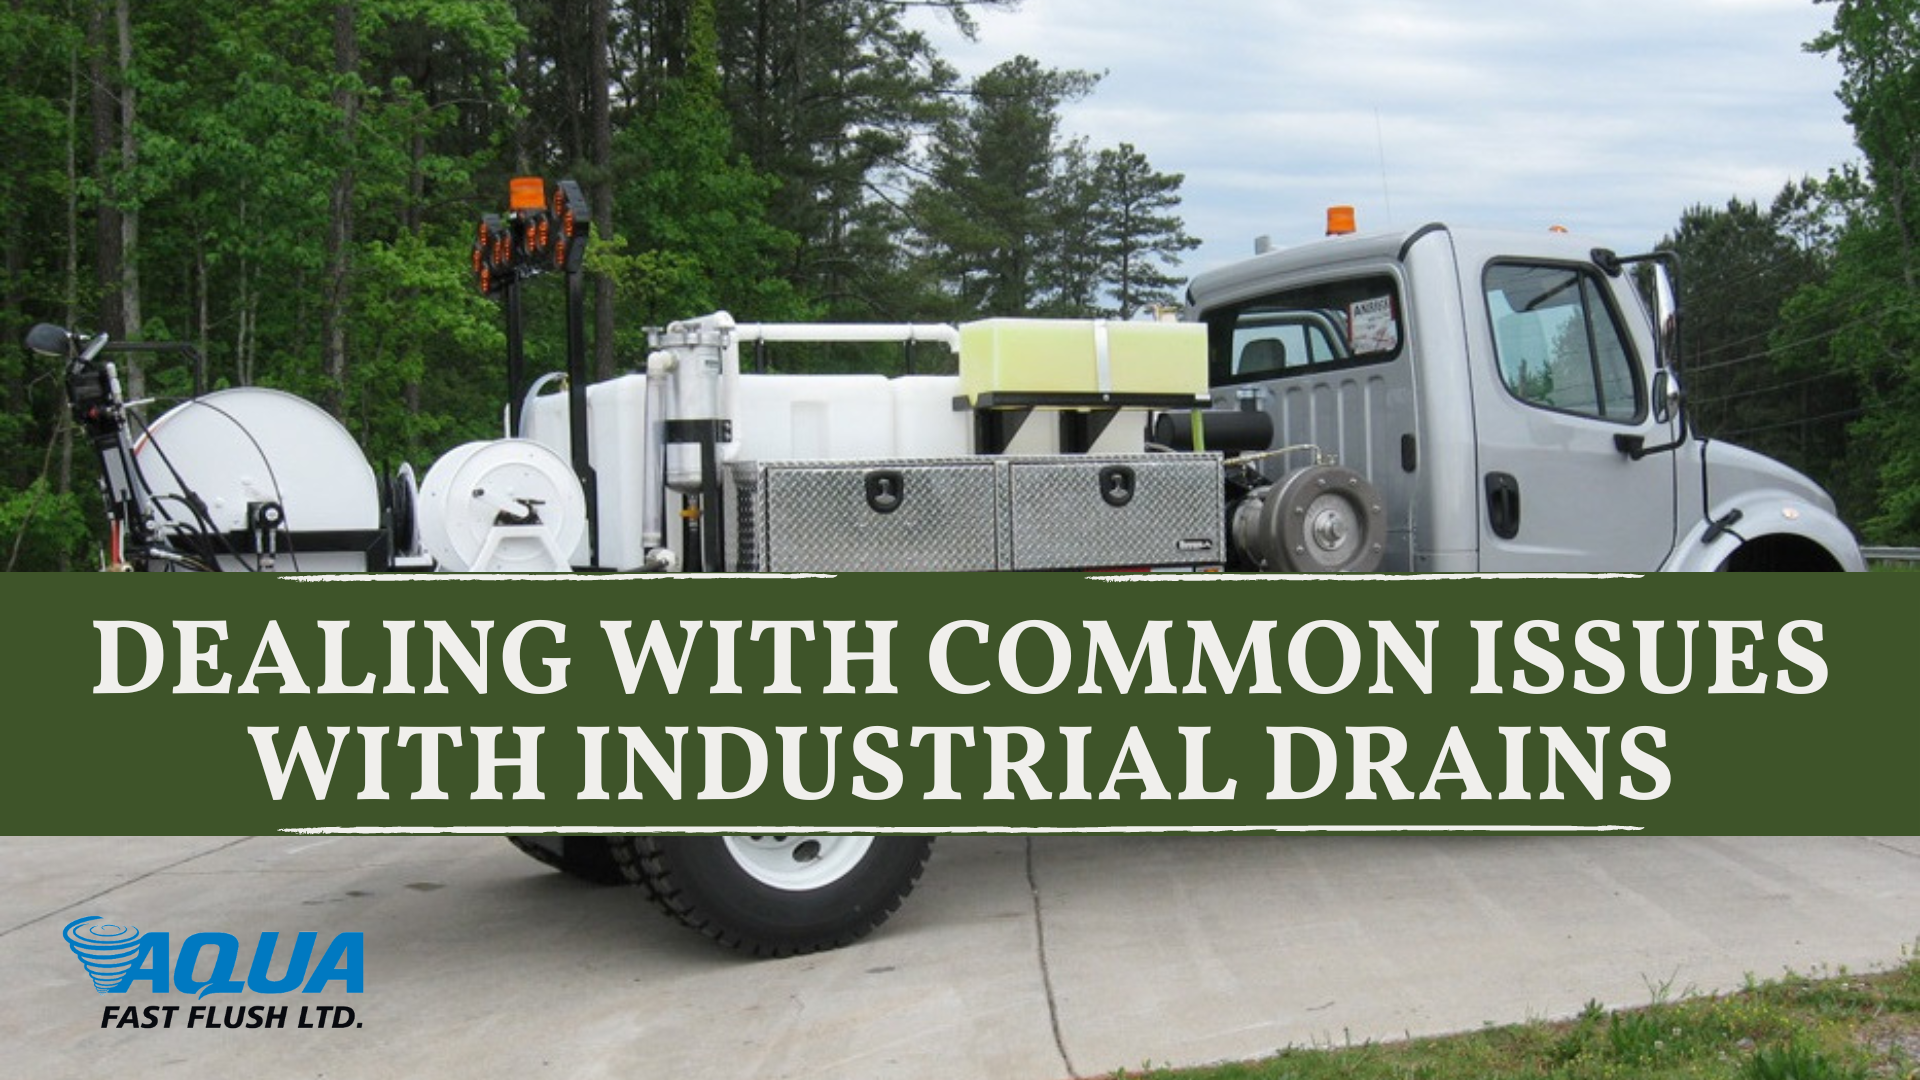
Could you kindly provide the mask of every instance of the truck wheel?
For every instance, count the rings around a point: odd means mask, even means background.
[[[588,836],[539,837],[507,836],[514,847],[533,858],[573,877],[597,884],[614,885],[627,884],[629,880],[614,856],[607,838]]]
[[[787,835],[783,836],[638,836],[612,846],[630,879],[647,886],[664,912],[722,945],[762,957],[783,957],[838,947],[856,941],[883,923],[914,887],[930,854],[931,837]]]

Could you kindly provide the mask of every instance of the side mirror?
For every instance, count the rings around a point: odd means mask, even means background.
[[[1687,417],[1684,408],[1684,393],[1671,370],[1663,367],[1656,372],[1651,389],[1651,408],[1654,421],[1663,425],[1678,419],[1678,430],[1673,440],[1662,445],[1647,447],[1643,436],[1636,433],[1619,433],[1614,436],[1614,444],[1617,450],[1636,462],[1649,456],[1673,451],[1686,444],[1689,437]]]
[[[1669,423],[1682,407],[1684,394],[1676,376],[1666,367],[1656,372],[1651,389],[1651,407],[1654,420],[1662,424]]]
[[[1660,261],[1652,264],[1654,296],[1654,330],[1660,363],[1663,368],[1677,368],[1679,360],[1679,347],[1680,311],[1670,269],[1666,262]]]
[[[68,359],[73,355],[74,337],[67,329],[50,324],[43,323],[35,326],[28,332],[25,341],[26,347],[33,352],[45,356],[63,359]]]

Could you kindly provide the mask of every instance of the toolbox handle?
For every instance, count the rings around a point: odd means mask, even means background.
[[[898,509],[904,499],[904,474],[898,470],[884,469],[870,471],[865,474],[864,481],[865,495],[868,506],[877,513],[888,514]]]

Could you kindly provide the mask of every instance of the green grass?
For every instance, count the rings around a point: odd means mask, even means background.
[[[1869,975],[1788,976],[1727,995],[1666,1000],[1665,988],[1656,989],[1652,1005],[1612,1012],[1594,1001],[1574,1020],[1540,1021],[1451,1036],[1327,1049],[1288,1049],[1269,1059],[1186,1070],[1120,1071],[1111,1076],[1157,1080],[1595,1080],[1682,1078],[1704,1080],[1920,1080],[1920,956],[1891,972]]]

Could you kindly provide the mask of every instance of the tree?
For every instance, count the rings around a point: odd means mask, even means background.
[[[626,232],[588,252],[596,267],[615,276],[627,310],[639,315],[639,327],[723,308],[746,320],[775,320],[802,317],[809,310],[788,282],[769,272],[791,254],[795,238],[767,220],[765,206],[776,184],[733,152],[731,126],[720,101],[714,0],[694,0],[687,15],[682,73],[664,79],[656,108],[632,119],[615,139],[615,158],[626,181],[617,187]]]
[[[133,30],[128,0],[94,0],[89,31],[91,106],[93,122],[93,156],[97,184],[102,196],[96,221],[99,255],[96,269],[103,302],[102,326],[122,339],[139,335],[142,327],[138,252],[139,206],[136,193],[140,138],[137,130],[139,89],[135,79]],[[138,365],[130,371],[129,388],[134,397],[144,396],[144,385]]]
[[[942,125],[929,183],[917,192],[912,206],[928,256],[951,288],[957,311],[964,314],[1026,315],[1041,308],[1043,276],[1040,271],[1058,234],[1048,198],[1056,180],[1054,164],[1059,151],[1059,107],[1090,92],[1098,77],[1084,72],[1044,69],[1032,58],[1021,56],[996,66],[973,81],[967,112]]]
[[[899,203],[919,168],[916,148],[951,110],[947,98],[957,78],[935,54],[926,36],[903,24],[903,5],[877,0],[721,0],[721,22],[730,29],[721,44],[722,96],[733,122],[737,146],[759,171],[779,181],[767,207],[770,221],[800,240],[781,272],[797,288],[820,299],[833,314],[851,318],[896,317],[882,297],[892,293],[872,272],[867,248],[876,235],[860,233],[880,216],[873,207]],[[964,3],[945,3],[965,32],[972,26]]]
[[[1678,228],[1660,245],[1680,256],[1681,303],[1688,316],[1684,355],[1679,358],[1687,381],[1693,424],[1702,434],[1744,442],[1772,454],[1793,437],[1783,424],[1799,413],[1797,391],[1796,379],[1783,375],[1769,342],[1787,298],[1823,273],[1824,249],[1803,246],[1790,233],[1783,214],[1798,190],[1790,185],[1768,211],[1751,201],[1732,199],[1722,208],[1694,206],[1682,214]]]
[[[1047,240],[1040,248],[1037,272],[1038,295],[1035,313],[1048,317],[1089,318],[1104,314],[1101,302],[1111,249],[1100,223],[1101,190],[1095,155],[1090,154],[1085,139],[1075,139],[1062,146],[1056,155],[1053,175],[1042,200],[1048,223]]]
[[[336,165],[331,185],[326,240],[326,278],[322,316],[322,357],[323,383],[330,410],[338,416],[344,403],[347,377],[347,318],[352,296],[350,281],[354,232],[356,165],[360,100],[360,58],[355,4],[343,1],[332,6],[332,102],[337,115]]]
[[[1165,264],[1199,245],[1199,241],[1186,233],[1182,219],[1175,214],[1180,202],[1179,192],[1184,176],[1155,172],[1145,155],[1127,142],[1117,148],[1101,151],[1094,169],[1093,233],[1104,256],[1104,283],[1111,288],[1114,313],[1123,321],[1154,305],[1173,302],[1180,279],[1167,271]]]
[[[1808,45],[1811,50],[1837,58],[1844,72],[1838,93],[1865,159],[1871,206],[1879,212],[1876,224],[1889,232],[1901,285],[1910,294],[1920,287],[1920,254],[1915,247],[1920,228],[1920,90],[1920,4],[1912,0],[1820,0],[1836,5],[1834,27]]]
[[[612,0],[591,0],[588,17],[590,25],[589,62],[589,110],[591,119],[590,184],[588,195],[594,218],[593,228],[603,237],[615,234],[613,156]],[[594,372],[602,380],[613,377],[616,365],[616,293],[614,280],[606,274],[594,274]]]
[[[1862,168],[1836,171],[1826,189],[1846,218],[1833,254],[1831,274],[1794,296],[1773,348],[1797,356],[1801,366],[1848,373],[1859,399],[1859,418],[1850,426],[1849,470],[1873,477],[1878,511],[1862,523],[1869,538],[1891,543],[1920,541],[1920,369],[1920,204],[1920,0],[1837,0],[1832,29],[1809,43],[1810,50],[1836,57],[1844,73],[1838,93],[1864,159]]]

